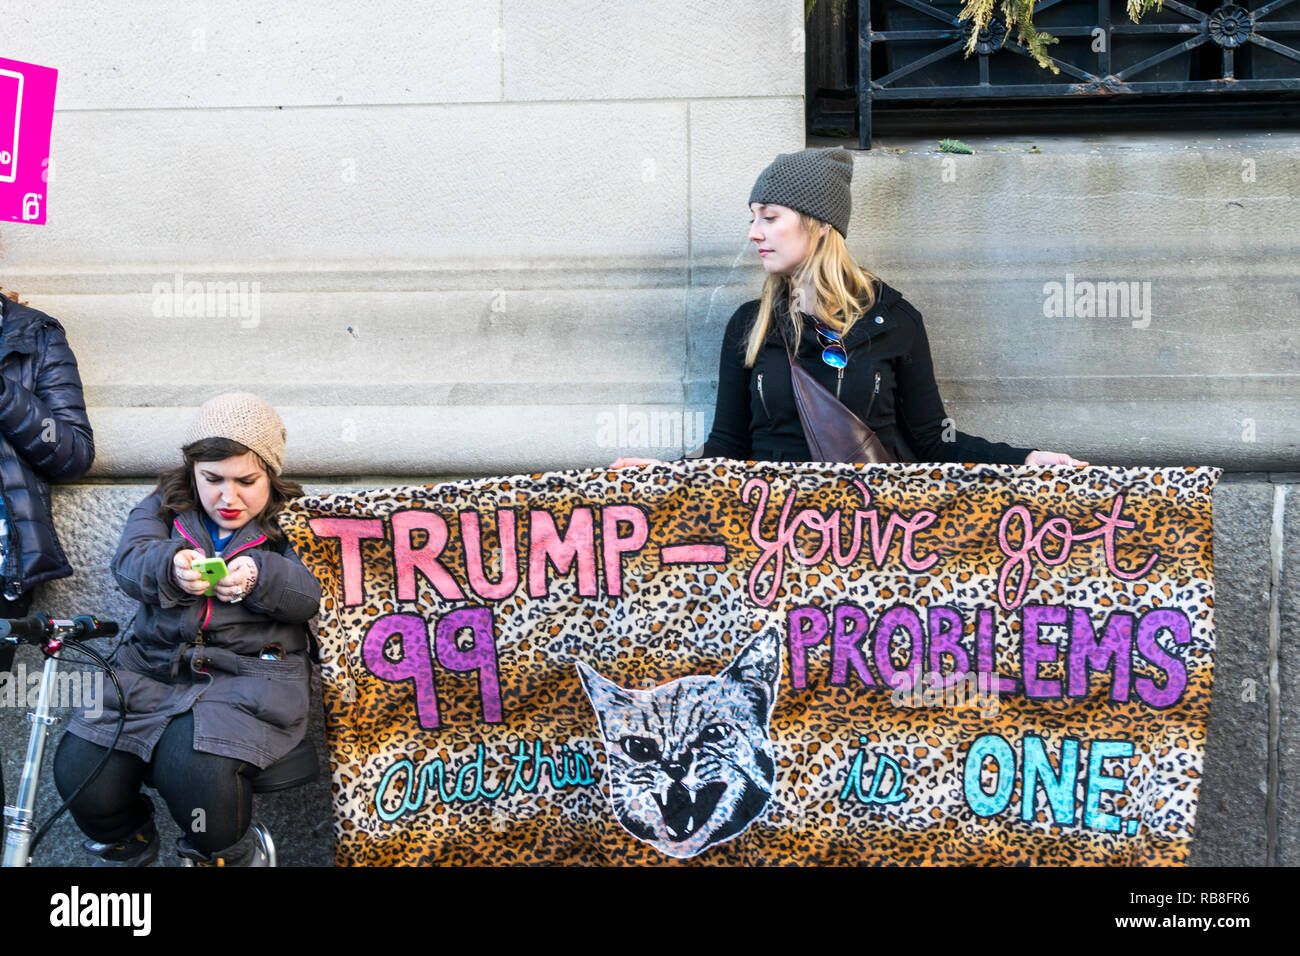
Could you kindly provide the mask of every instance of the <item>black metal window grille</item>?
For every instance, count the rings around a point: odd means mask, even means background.
[[[961,0],[857,0],[857,122],[861,148],[870,148],[872,103],[889,100],[934,101],[971,98],[990,99],[1198,93],[1300,90],[1300,0],[1245,0],[1202,11],[1179,0],[1168,0],[1134,24],[1125,14],[1122,0],[1043,0],[1035,6],[1034,26],[1060,40],[1047,50],[1059,73],[1040,68],[1028,51],[1011,37],[999,13],[976,38],[975,52],[967,59],[964,51],[974,26],[956,19]],[[1207,58],[1203,46],[1219,55]]]

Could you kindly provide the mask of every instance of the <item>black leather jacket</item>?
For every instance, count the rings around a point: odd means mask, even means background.
[[[8,525],[9,545],[4,591],[23,593],[39,582],[68,576],[73,573],[54,531],[47,482],[73,480],[85,474],[94,460],[93,434],[87,416],[77,364],[61,325],[48,315],[0,296],[0,485]]]
[[[881,282],[873,307],[851,327],[844,341],[849,360],[841,382],[838,371],[821,360],[822,347],[809,318],[805,316],[797,357],[801,365],[834,395],[868,424],[886,447],[895,450],[900,461],[971,462],[1021,464],[1033,449],[1016,447],[956,431],[945,412],[935,379],[928,341],[920,313],[893,288]],[[722,343],[716,410],[712,431],[702,450],[703,457],[772,461],[808,461],[810,456],[794,401],[789,363],[780,333],[773,327],[753,369],[744,367],[744,352],[749,330],[758,313],[759,299],[741,305],[729,322]],[[790,318],[783,298],[777,302],[778,315]]]

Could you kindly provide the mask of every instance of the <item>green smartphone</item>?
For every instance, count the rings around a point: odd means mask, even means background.
[[[204,592],[206,596],[213,596],[217,582],[228,576],[228,570],[224,561],[220,556],[211,558],[202,558],[191,562],[191,569],[198,571],[203,578],[209,582],[209,588]]]

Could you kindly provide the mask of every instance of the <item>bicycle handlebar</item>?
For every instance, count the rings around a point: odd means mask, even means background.
[[[41,644],[54,637],[67,641],[79,642],[101,637],[115,636],[118,632],[118,624],[113,621],[101,621],[91,615],[81,615],[71,620],[55,619],[44,613],[36,612],[23,618],[0,619],[0,641],[12,644]]]

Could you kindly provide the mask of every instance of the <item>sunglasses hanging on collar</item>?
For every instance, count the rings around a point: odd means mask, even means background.
[[[814,318],[816,332],[821,339],[823,348],[821,356],[823,362],[833,368],[843,370],[847,364],[847,353],[841,341],[841,334],[833,330],[821,321]]]
[[[838,369],[844,369],[847,364],[847,354],[841,342],[841,335],[819,321],[816,324],[816,331],[818,335],[822,339],[823,349],[821,356],[823,362],[829,366]]]

